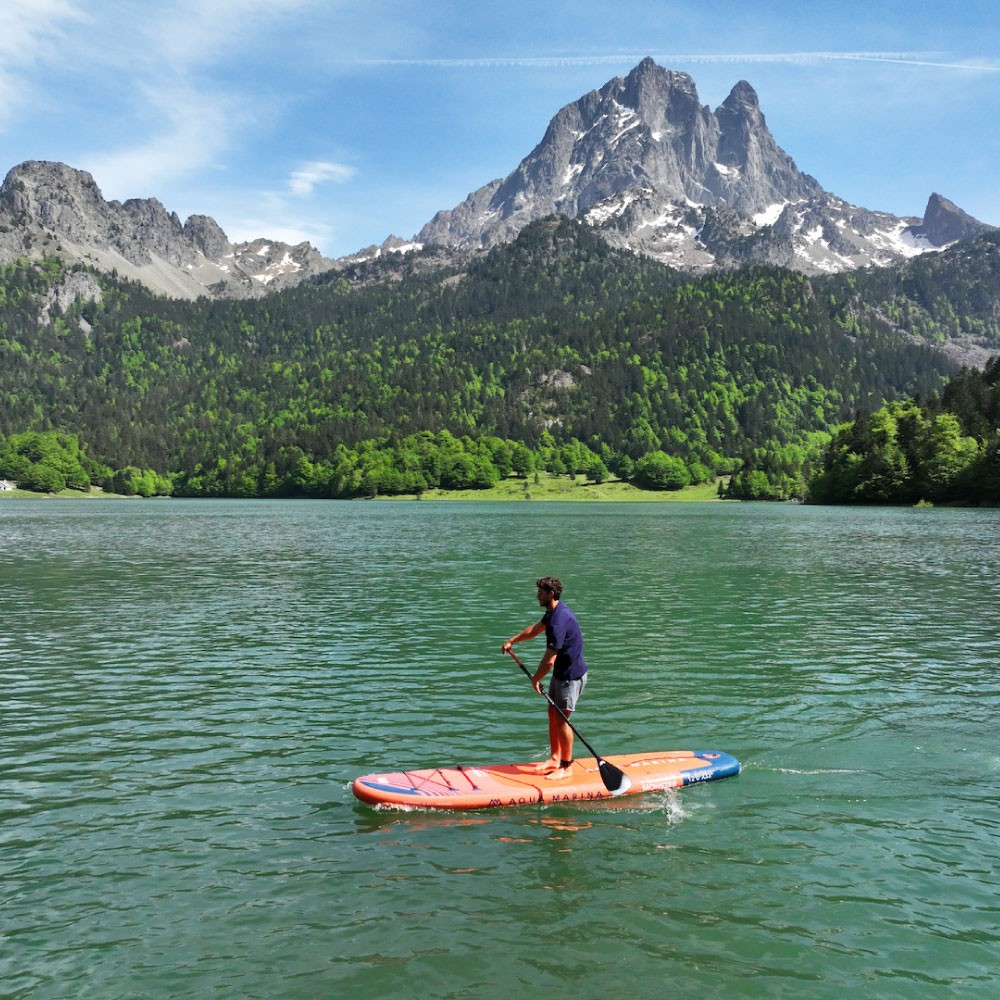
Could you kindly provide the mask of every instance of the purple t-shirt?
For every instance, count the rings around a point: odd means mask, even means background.
[[[560,680],[581,678],[587,671],[587,665],[583,656],[583,638],[576,616],[569,607],[560,601],[552,611],[546,612],[542,619],[546,632],[546,648],[556,650],[557,654],[552,675]]]

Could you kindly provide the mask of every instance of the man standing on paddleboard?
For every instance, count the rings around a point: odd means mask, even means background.
[[[541,681],[552,670],[547,694],[554,704],[549,705],[548,718],[551,755],[549,759],[537,765],[536,770],[552,780],[565,779],[569,774],[573,759],[574,732],[567,721],[586,685],[588,668],[583,656],[583,637],[577,618],[571,609],[560,600],[564,585],[557,577],[544,577],[536,581],[538,603],[546,609],[540,621],[529,626],[503,644],[502,652],[507,655],[515,643],[526,641],[546,631],[546,650],[531,681],[538,695],[543,695]]]

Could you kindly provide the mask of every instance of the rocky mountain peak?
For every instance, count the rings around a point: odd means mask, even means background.
[[[260,295],[332,270],[369,274],[400,272],[404,255],[424,245],[421,267],[449,255],[464,255],[514,239],[528,223],[554,215],[584,220],[609,243],[691,272],[754,263],[787,267],[811,274],[894,263],[990,229],[938,194],[932,194],[923,218],[904,218],[855,206],[824,190],[815,179],[800,170],[770,132],[755,88],[741,79],[714,112],[700,102],[694,78],[645,58],[623,77],[616,77],[560,109],[551,119],[539,144],[505,177],[488,182],[455,207],[439,212],[410,240],[391,239],[334,262],[306,243],[295,246],[265,239],[232,245],[222,228],[208,215],[192,215],[185,221],[153,197],[106,202],[91,174],[60,163],[29,161],[12,168],[0,188],[0,262],[52,254],[143,282],[160,293],[178,297]]]
[[[205,294],[232,296],[260,295],[335,267],[308,243],[292,247],[278,241],[260,240],[233,246],[220,226],[207,215],[193,215],[184,222],[155,198],[106,201],[91,174],[60,163],[28,161],[12,168],[0,189],[0,262],[23,256],[40,257],[50,253],[143,282],[156,291],[175,297],[193,298]]]
[[[755,111],[759,111],[759,99],[755,90],[750,83],[744,80],[740,80],[735,84],[727,98],[719,108],[735,111],[741,108]]]
[[[670,123],[688,124],[700,109],[696,86],[693,79],[685,73],[664,69],[648,57],[641,62],[622,80],[616,78],[607,85],[609,95],[637,113],[641,121],[654,132],[661,131]]]
[[[225,233],[215,220],[205,215],[191,215],[184,224],[184,232],[188,240],[202,252],[209,259],[220,259],[226,256],[231,250],[229,240]]]
[[[174,266],[182,266],[189,261],[193,250],[183,233],[183,228],[176,213],[169,213],[157,199],[131,199],[123,203],[105,201],[91,173],[59,163],[29,161],[12,168],[0,189],[0,212],[14,219],[29,231],[29,241],[51,239],[95,248],[116,254],[137,268],[149,264],[155,254]]]
[[[0,190],[0,208],[16,218],[36,220],[40,225],[72,235],[86,235],[96,215],[100,214],[104,201],[92,175],[84,171],[76,170],[63,164],[40,161],[28,161],[12,168]]]
[[[934,205],[928,222],[855,207],[825,191],[815,179],[801,171],[770,133],[756,90],[745,80],[738,81],[714,114],[700,102],[694,80],[685,73],[668,70],[646,57],[623,78],[617,77],[558,111],[539,144],[506,178],[490,182],[453,209],[440,212],[415,237],[421,243],[475,249],[510,240],[529,222],[556,212],[584,220],[599,229],[608,241],[691,271],[752,262],[773,263],[813,274],[871,265],[884,265],[941,246],[983,224],[959,221],[958,211]]]
[[[915,237],[925,239],[935,247],[944,247],[958,240],[980,235],[991,228],[966,213],[951,201],[936,193],[932,193],[926,207],[922,223],[907,230]]]
[[[692,207],[729,207],[749,218],[769,207],[821,194],[819,185],[798,171],[793,161],[778,147],[766,125],[755,90],[745,81],[740,81],[715,113],[701,103],[694,80],[688,74],[663,68],[647,57],[624,78],[617,78],[560,110],[550,123],[541,142],[508,177],[472,193],[463,205],[438,215],[418,234],[418,240],[461,246],[488,246],[508,239],[527,222],[553,212],[584,217],[596,225],[615,230],[625,242],[649,227],[651,218],[670,218],[675,229]]]

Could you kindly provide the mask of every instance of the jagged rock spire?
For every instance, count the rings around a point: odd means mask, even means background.
[[[507,239],[529,220],[557,210],[575,217],[617,197],[665,199],[707,206],[727,205],[746,215],[761,211],[772,203],[802,198],[819,192],[817,182],[801,174],[769,133],[753,87],[741,80],[715,114],[700,102],[694,80],[685,73],[667,70],[646,57],[624,78],[617,78],[560,110],[550,123],[541,142],[508,177],[474,192],[463,206],[438,215],[418,236],[423,241],[486,245]]]

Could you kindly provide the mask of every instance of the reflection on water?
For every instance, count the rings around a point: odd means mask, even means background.
[[[624,969],[631,994],[737,998],[986,997],[996,980],[1000,763],[996,747],[999,574],[996,511],[852,511],[746,505],[373,504],[369,503],[8,502],[0,506],[0,860],[4,874],[0,978],[9,997],[450,996],[505,997],[571,990],[583,999],[621,990]],[[547,747],[544,707],[498,645],[535,617],[534,578],[559,574],[584,628],[594,678],[574,722],[602,752],[720,746],[744,761],[741,777],[685,790],[579,805],[466,814],[374,811],[351,798],[354,775],[390,767],[535,759]]]

